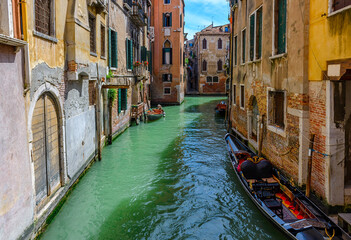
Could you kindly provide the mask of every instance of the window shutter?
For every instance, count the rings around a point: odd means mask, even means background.
[[[108,58],[109,60],[108,64],[109,62],[109,67],[111,67],[111,60],[112,62],[111,54],[112,56],[111,47],[111,29],[109,29],[108,34],[108,45],[109,47],[108,52],[109,50],[108,56],[109,54]]]
[[[286,39],[286,0],[279,0],[278,13],[278,54],[280,54],[285,53]]]
[[[110,43],[111,49],[111,57],[109,57],[109,59],[111,58],[111,67],[113,67],[117,68],[118,63],[117,60],[117,53],[118,49],[117,44],[117,32],[111,30],[111,45]]]
[[[126,68],[129,69],[130,69],[129,64],[129,41],[127,38],[125,41],[126,56]]]
[[[148,57],[149,65],[149,70],[151,74],[152,72],[152,51],[149,51],[149,59]]]
[[[163,15],[163,27],[167,26],[165,25],[166,23],[166,18],[165,20],[166,16],[164,12]]]
[[[172,48],[168,49],[170,50],[170,64],[172,64]]]
[[[121,99],[120,97],[121,101],[121,105],[120,103],[121,107],[121,110],[127,110],[127,89],[120,89],[121,95]]]
[[[114,55],[115,59],[115,65],[117,69],[118,67],[118,36],[117,34],[119,33],[115,32],[114,31],[115,39],[115,57]]]
[[[236,66],[237,64],[237,37],[235,37],[235,59],[234,60]]]
[[[262,55],[262,8],[257,12],[258,24],[258,39],[257,54],[257,58],[260,59]]]
[[[130,69],[133,69],[133,43],[132,42],[134,41],[130,40],[129,39],[130,51],[129,50],[130,58]]]
[[[172,13],[170,13],[170,17],[169,24],[170,28],[172,25]]]
[[[118,89],[118,113],[121,113],[121,104],[122,100],[121,91],[122,93],[121,89]]]
[[[166,52],[164,47],[162,50],[162,64],[165,64],[165,52]]]
[[[246,31],[245,29],[242,33],[242,62],[245,63],[246,59]]]
[[[253,61],[254,59],[254,47],[255,37],[254,39],[255,35],[255,14],[254,14],[250,16],[250,60]]]
[[[145,46],[142,46],[141,49],[141,60],[143,61],[147,61],[147,50]]]

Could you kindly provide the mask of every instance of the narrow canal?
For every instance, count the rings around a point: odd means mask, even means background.
[[[232,170],[227,154],[223,137],[225,133],[224,120],[215,116],[214,109],[220,98],[210,97],[189,97],[182,106],[165,107],[167,117],[156,122],[131,127],[103,151],[103,160],[94,164],[76,187],[58,214],[42,236],[42,239],[127,239],[253,239],[257,240],[268,239],[286,239],[259,211],[241,188]]]

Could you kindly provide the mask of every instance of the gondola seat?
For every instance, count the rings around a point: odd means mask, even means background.
[[[279,199],[265,199],[264,202],[265,205],[271,210],[279,217],[280,217],[282,220],[284,216],[283,212],[283,208],[282,203]]]

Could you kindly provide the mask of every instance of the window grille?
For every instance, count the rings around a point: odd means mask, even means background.
[[[51,1],[49,0],[35,0],[35,27],[36,31],[40,32],[47,35],[52,35],[51,22],[51,9]]]
[[[90,52],[95,53],[96,53],[96,26],[95,17],[91,14],[89,12],[89,19],[90,35]]]

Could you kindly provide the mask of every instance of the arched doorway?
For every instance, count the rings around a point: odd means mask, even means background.
[[[57,105],[53,97],[50,93],[45,93],[39,97],[36,103],[33,114],[31,127],[33,136],[32,147],[32,158],[34,165],[36,204],[39,208],[44,205],[43,203],[45,199],[56,191],[61,187],[61,175],[60,152],[60,130],[59,126],[58,109]]]

